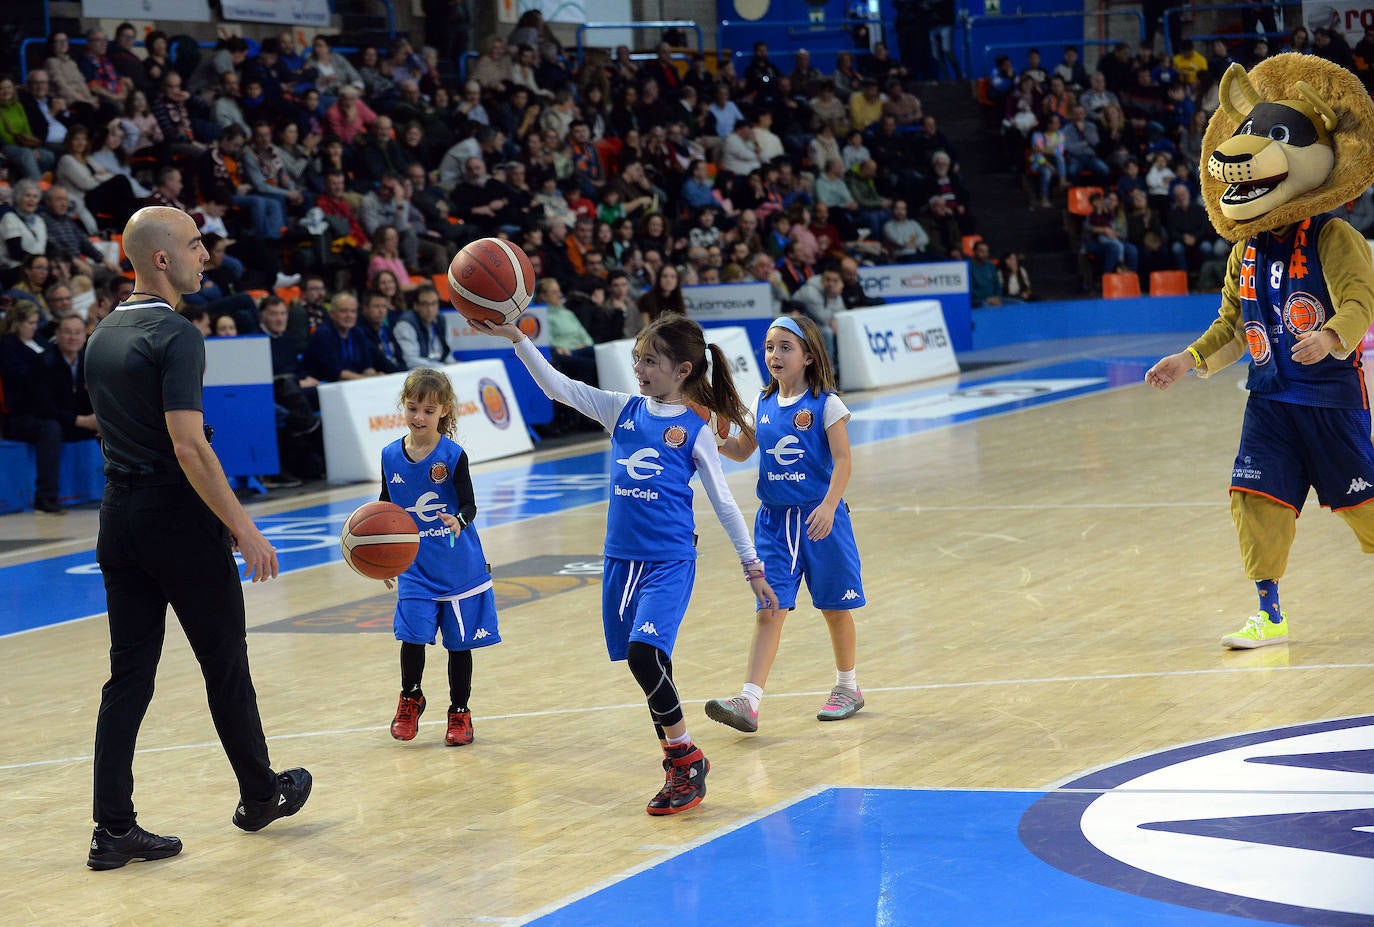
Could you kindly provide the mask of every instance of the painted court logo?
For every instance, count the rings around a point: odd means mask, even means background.
[[[1041,859],[1067,873],[1112,889],[1185,907],[1265,921],[1328,927],[1374,923],[1374,715],[1305,724],[1193,744],[1132,760],[1080,777],[1036,802],[1022,817],[1018,833],[1024,846]]]

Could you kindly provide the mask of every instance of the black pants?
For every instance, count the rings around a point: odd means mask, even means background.
[[[12,415],[7,421],[5,430],[9,439],[33,444],[36,455],[36,499],[56,503],[59,493],[60,462],[63,439],[62,425],[54,419],[45,419],[24,415]]]
[[[165,634],[167,605],[172,605],[201,668],[212,718],[245,800],[267,801],[276,789],[248,664],[244,603],[238,570],[232,555],[227,529],[208,509],[190,485],[135,486],[113,481],[107,484],[101,508],[97,556],[105,580],[109,616],[111,677],[103,688],[95,739],[94,784],[94,821],[119,831],[134,822],[132,766],[138,732],[150,701]]]

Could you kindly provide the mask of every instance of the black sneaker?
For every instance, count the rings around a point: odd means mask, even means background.
[[[706,793],[705,780],[711,766],[701,750],[693,744],[689,743],[684,745],[666,748],[666,761],[669,766],[666,787],[668,791],[666,807],[662,803],[661,793],[652,800],[646,808],[647,813],[657,816],[675,814],[694,808],[702,801]]]
[[[233,817],[234,825],[246,831],[257,832],[279,818],[291,816],[298,812],[310,795],[312,784],[311,774],[303,768],[293,768],[277,774],[277,794],[270,800],[263,802],[240,800]]]
[[[87,864],[90,869],[101,871],[120,868],[133,861],[145,861],[169,858],[179,854],[184,847],[177,836],[160,836],[149,832],[135,824],[123,835],[117,837],[104,827],[95,827],[91,840]]]
[[[65,510],[56,499],[45,497],[36,497],[34,503],[34,509],[38,512],[59,515],[66,515]]]

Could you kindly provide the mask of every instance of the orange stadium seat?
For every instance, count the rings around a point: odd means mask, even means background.
[[[1071,214],[1085,217],[1091,213],[1092,209],[1090,201],[1091,195],[1103,193],[1101,187],[1090,187],[1077,186],[1069,188],[1067,198],[1068,210]]]
[[[1102,276],[1102,289],[1104,298],[1108,299],[1138,297],[1141,295],[1139,279],[1135,273],[1107,273]]]
[[[1156,296],[1189,295],[1187,271],[1175,270],[1173,271],[1152,271],[1149,280],[1149,295]]]
[[[436,274],[432,276],[431,280],[441,299],[445,304],[451,302],[451,296],[448,281],[448,276],[446,272],[443,274]]]
[[[983,240],[982,236],[977,234],[963,235],[961,244],[962,252],[965,256],[972,256],[974,247],[976,243]]]

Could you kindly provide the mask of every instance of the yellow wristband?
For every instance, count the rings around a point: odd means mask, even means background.
[[[1201,370],[1205,368],[1205,365],[1202,357],[1196,349],[1190,346],[1187,351],[1193,359],[1197,370]]]

